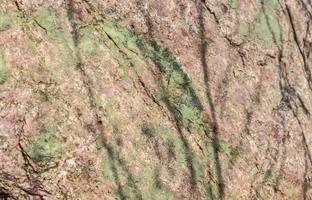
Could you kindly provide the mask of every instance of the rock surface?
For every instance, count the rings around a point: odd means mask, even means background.
[[[312,159],[311,155],[312,135],[311,113],[312,109],[312,57],[312,4],[310,0],[123,0],[0,0],[0,200],[29,199],[33,200],[48,199],[142,199],[146,200],[185,199],[305,199],[312,199]]]

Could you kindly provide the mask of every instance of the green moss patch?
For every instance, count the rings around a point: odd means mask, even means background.
[[[44,161],[48,161],[52,159],[54,159],[60,156],[62,151],[61,150],[61,144],[59,140],[57,138],[55,134],[56,134],[56,128],[54,127],[47,127],[49,128],[44,128],[40,131],[40,135],[39,140],[35,143],[31,143],[27,145],[26,150],[31,159],[37,162]]]
[[[239,2],[240,4],[239,0],[228,0],[228,5],[233,9],[235,9],[239,7]]]
[[[115,58],[122,68],[132,67],[139,77],[142,71],[149,67],[145,63],[140,61],[148,60],[149,62],[153,62],[160,72],[156,79],[159,87],[156,95],[158,99],[164,103],[173,118],[175,125],[181,130],[188,130],[175,133],[160,125],[147,122],[142,123],[142,133],[146,136],[153,146],[160,163],[167,162],[175,175],[179,174],[186,171],[190,172],[191,178],[190,184],[197,188],[203,198],[208,199],[211,197],[218,197],[217,187],[218,179],[218,172],[214,157],[216,149],[212,144],[211,137],[203,134],[209,134],[208,124],[204,123],[201,117],[201,113],[203,109],[195,88],[179,61],[165,46],[155,40],[144,38],[129,29],[120,26],[115,22],[98,22],[95,26],[102,36],[101,39],[109,49],[113,57]],[[146,193],[152,193],[153,190],[158,191],[154,184],[159,185],[159,183],[153,174],[153,170],[146,170],[146,178],[141,181],[141,175],[135,175],[138,187],[142,190],[142,194]],[[189,138],[184,135],[187,131],[191,134],[193,133],[207,140],[201,150],[195,151],[194,144],[189,142]],[[218,148],[223,150],[225,154],[231,154],[230,147],[223,143]],[[210,176],[215,182],[209,182],[207,171],[211,172]],[[162,155],[157,155],[158,147],[162,149]],[[148,187],[142,184],[149,182]]]
[[[115,4],[110,7],[104,8],[101,12],[101,14],[105,17],[107,17],[112,16],[118,12],[116,4]]]
[[[209,169],[213,177],[217,177],[217,171],[216,173],[213,157],[213,147],[210,143],[207,147],[204,147],[204,154],[199,154],[194,151],[188,141],[182,136],[177,133],[171,131],[164,127],[163,126],[145,122],[142,126],[142,132],[150,141],[155,147],[162,145],[166,148],[166,153],[167,155],[165,159],[160,162],[167,162],[171,166],[170,171],[174,173],[172,178],[183,171],[188,170],[191,174],[191,179],[189,185],[196,186],[202,197],[209,199],[209,195],[210,196],[218,197],[217,189],[216,185],[208,183],[206,171]],[[208,191],[207,188],[211,188]],[[218,180],[215,178],[216,182]]]
[[[281,40],[282,31],[275,10],[278,4],[278,0],[263,0],[259,11],[255,17],[254,16],[254,20],[252,24],[248,24],[241,21],[238,25],[237,32],[245,36],[250,36],[255,37],[261,40],[266,44],[279,43]]]
[[[61,70],[64,67],[66,67],[73,64],[76,60],[75,47],[72,34],[71,34],[69,30],[64,30],[56,26],[55,21],[55,16],[53,12],[47,7],[40,7],[34,12],[30,18],[30,23],[35,24],[39,26],[45,30],[50,38],[54,40],[58,45],[58,48],[55,50],[57,54],[61,59],[60,58],[59,65],[54,69],[53,69],[52,73],[55,73],[57,76],[57,72]],[[64,20],[67,20],[65,14],[58,17],[64,18]]]
[[[187,154],[183,143],[181,140],[180,136],[176,133],[175,133],[160,125],[153,124],[151,123],[146,122],[142,124],[142,133],[150,139],[154,144],[158,142],[165,146],[167,150],[168,158],[169,160],[172,159],[180,166],[186,165],[186,161],[185,154]]]
[[[151,41],[145,42],[141,39],[137,39],[136,43],[142,54],[146,59],[151,59],[161,73],[160,78],[159,76],[160,93],[164,94],[160,100],[164,101],[165,104],[175,117],[176,123],[190,131],[206,130],[207,127],[205,125],[202,121],[200,114],[203,109],[193,84],[187,75],[183,70],[182,66],[174,56],[169,50],[169,49],[159,44],[155,41]]]
[[[157,166],[153,169],[150,169],[145,171],[140,174],[141,186],[143,190],[142,195],[142,199],[159,200],[169,200],[174,199],[174,195],[166,188],[165,184],[161,182],[160,174],[162,170],[161,166]]]
[[[5,60],[3,55],[0,52],[0,84],[6,83],[5,82],[9,77],[9,71],[6,66],[5,64]]]
[[[248,36],[250,33],[250,28],[249,24],[240,23],[238,27],[238,33],[242,34],[240,35]]]
[[[93,33],[93,31],[94,29],[88,27],[84,29],[83,29],[79,32],[78,47],[80,51],[82,56],[90,56],[94,55],[98,53],[98,40]]]
[[[15,25],[19,23],[20,19],[18,12],[6,12],[1,6],[0,8],[0,31],[2,31],[6,30]]]
[[[136,177],[129,171],[123,158],[121,158],[117,147],[113,146],[110,144],[106,144],[105,147],[104,156],[102,161],[102,165],[103,175],[105,179],[106,180],[113,183],[115,188],[114,191],[113,195],[118,199],[138,199],[139,193],[138,195],[138,190],[137,185],[138,181]]]
[[[260,11],[255,18],[254,31],[253,33],[260,39],[266,43],[268,44],[272,43],[276,43],[280,42],[281,38],[281,31],[277,16],[275,13],[275,9],[278,4],[278,0],[263,0],[263,3]]]
[[[142,69],[140,62],[140,58],[142,58],[141,52],[138,48],[136,43],[137,39],[137,35],[125,28],[118,26],[115,21],[106,21],[103,23],[98,23],[96,28],[100,31],[102,38],[101,38],[110,50],[112,56],[118,63],[121,68],[124,68],[132,66],[137,73],[141,73]]]
[[[271,8],[265,7],[266,8],[262,11],[256,16],[254,33],[257,37],[263,41],[268,44],[273,43],[280,42],[281,38],[281,31],[279,23],[277,18],[275,14]]]

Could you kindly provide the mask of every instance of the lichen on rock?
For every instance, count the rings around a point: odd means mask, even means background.
[[[40,130],[40,134],[39,138],[37,142],[30,142],[26,147],[26,151],[30,158],[36,162],[46,161],[50,161],[56,158],[60,157],[61,153],[62,153],[60,140],[57,137],[57,131],[56,127],[45,127]]]
[[[257,15],[255,19],[255,28],[254,32],[258,38],[262,40],[267,43],[279,43],[281,39],[281,30],[277,16],[275,12],[275,8],[277,7],[278,1],[276,0],[265,0],[263,2],[261,10]]]
[[[8,79],[10,74],[5,62],[4,55],[0,53],[0,84],[1,84],[5,83],[7,79]]]

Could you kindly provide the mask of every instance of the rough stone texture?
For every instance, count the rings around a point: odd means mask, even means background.
[[[170,199],[312,199],[312,159],[311,155],[312,129],[311,117],[312,107],[312,59],[310,55],[312,43],[312,2],[307,0],[133,0],[0,0],[0,199],[52,199],[153,199],[157,200]]]

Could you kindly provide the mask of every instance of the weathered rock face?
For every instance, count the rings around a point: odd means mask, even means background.
[[[0,199],[232,199],[312,199],[311,131],[312,93],[311,54],[312,38],[312,4],[310,0],[261,0],[255,1],[237,0],[128,0],[1,0],[0,5]]]

